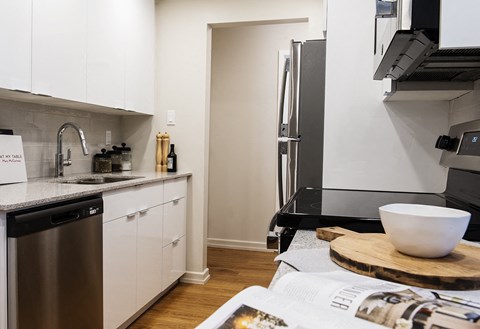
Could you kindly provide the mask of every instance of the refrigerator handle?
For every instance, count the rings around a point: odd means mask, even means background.
[[[279,106],[278,117],[278,138],[287,136],[287,128],[285,124],[283,124],[284,110],[286,91],[287,78],[290,67],[290,59],[286,58],[284,65],[282,80],[280,100]],[[279,204],[280,208],[283,207],[284,203],[283,168],[282,163],[282,154],[286,154],[286,142],[279,140],[278,139],[277,159],[277,172],[278,190]]]
[[[300,142],[299,126],[300,102],[299,94],[300,90],[300,74],[301,56],[302,42],[292,41],[291,47],[290,78],[290,94],[289,103],[288,128],[287,167],[286,196],[288,200],[296,191],[297,187],[298,155],[298,142]]]

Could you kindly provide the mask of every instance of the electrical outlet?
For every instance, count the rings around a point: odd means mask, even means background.
[[[108,130],[106,132],[106,143],[107,147],[109,145],[111,145],[111,132],[112,131]]]

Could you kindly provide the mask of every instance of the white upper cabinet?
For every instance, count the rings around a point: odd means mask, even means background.
[[[125,108],[125,95],[124,91],[125,87],[125,44],[124,35],[127,12],[124,0],[88,0],[87,40],[87,103],[94,104],[116,108]]]
[[[31,40],[32,16],[31,0],[0,0],[0,43],[2,46],[0,53],[0,88],[27,91],[31,91]]]
[[[154,0],[89,0],[88,10],[87,57],[87,103],[95,104],[149,114],[153,114],[154,94]]]
[[[36,0],[31,2],[33,10],[32,29],[32,93],[37,94],[49,95],[58,98],[82,102],[86,102],[86,55],[87,2],[83,0],[65,0],[61,1],[49,0]]]
[[[126,2],[128,16],[127,27],[125,33],[126,46],[125,51],[126,56],[125,69],[125,77],[126,81],[125,92],[125,109],[148,114],[153,114],[154,110],[154,32],[155,26],[154,1],[150,0],[122,0]]]
[[[54,105],[60,98],[63,106],[78,108],[81,104],[83,109],[94,111],[98,110],[95,106],[123,109],[137,113],[154,114],[154,48],[155,4],[154,0],[68,0],[61,1],[47,0],[0,0],[0,43],[5,46],[0,53],[0,88],[7,91],[9,97],[22,99],[19,93],[13,93],[8,90],[21,90],[35,94],[52,96],[52,98],[42,99],[42,103]],[[35,101],[37,96],[28,95],[30,101]],[[111,113],[125,114],[125,112],[111,110]]]
[[[477,0],[464,0],[460,1],[456,0],[442,0],[440,3],[440,30],[439,34],[440,40],[439,45],[440,49],[451,48],[480,48],[480,34],[477,32],[480,31],[480,21],[478,18],[478,14],[480,11],[480,2]]]

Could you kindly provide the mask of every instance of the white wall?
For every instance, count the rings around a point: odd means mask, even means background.
[[[451,102],[450,124],[453,125],[464,122],[480,119],[480,80],[475,83],[474,91],[459,98]],[[448,130],[443,133],[447,134]]]
[[[175,145],[180,169],[189,169],[194,173],[189,182],[189,196],[187,230],[187,279],[194,281],[207,274],[206,264],[207,215],[208,193],[208,153],[210,66],[211,24],[254,21],[282,20],[289,19],[295,20],[309,18],[308,38],[317,38],[322,36],[323,23],[322,16],[322,0],[241,0],[233,1],[211,0],[200,1],[190,0],[158,0],[156,4],[156,51],[156,115],[151,122],[136,118],[129,118],[124,123],[124,129],[127,139],[137,151],[143,148],[144,154],[136,154],[143,159],[142,167],[149,170],[154,165],[155,135],[160,130],[168,130]],[[176,126],[166,126],[166,110],[176,110]],[[143,132],[136,131],[144,128]]]
[[[288,50],[291,39],[304,40],[307,33],[308,23],[254,25],[213,29],[212,42],[210,131],[208,217],[208,245],[257,250],[265,250],[265,238],[268,225],[275,211],[276,158],[278,60],[278,50]]]
[[[341,188],[431,192],[443,192],[446,181],[446,169],[438,164],[442,151],[434,149],[436,138],[447,130],[449,102],[398,102],[382,103],[382,82],[373,80],[373,41],[375,1],[344,0],[346,1],[328,1],[327,40],[327,66],[324,165],[324,187]]]

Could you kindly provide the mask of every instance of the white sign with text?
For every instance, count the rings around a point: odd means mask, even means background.
[[[25,161],[21,136],[4,135],[0,135],[0,184],[20,182],[26,182],[27,180]]]

